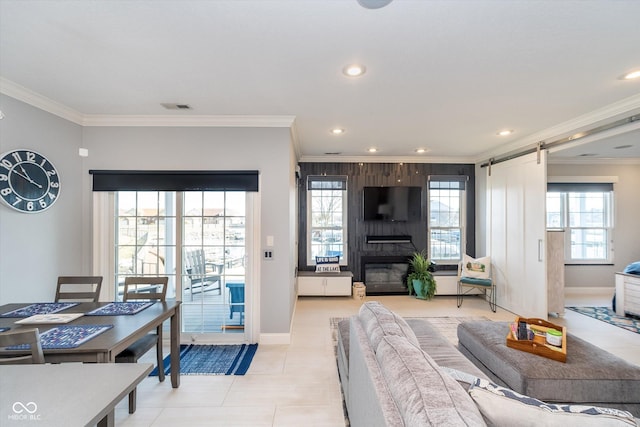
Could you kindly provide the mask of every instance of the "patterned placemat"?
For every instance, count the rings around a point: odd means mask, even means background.
[[[77,347],[113,327],[113,325],[61,325],[46,331],[40,334],[41,343],[42,349],[64,349]],[[28,349],[28,344],[20,345],[8,347],[8,349]]]
[[[77,305],[79,303],[72,303],[68,302],[66,303],[36,303],[11,311],[6,313],[0,314],[0,317],[28,317],[39,314],[47,314],[56,313]]]
[[[114,302],[99,308],[91,311],[84,315],[91,316],[104,316],[127,315],[132,315],[137,313],[145,309],[154,304],[153,302]]]

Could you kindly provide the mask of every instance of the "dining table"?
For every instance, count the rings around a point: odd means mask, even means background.
[[[43,346],[43,352],[47,363],[81,362],[90,363],[114,363],[117,355],[146,334],[153,331],[166,320],[170,319],[170,361],[171,383],[173,388],[178,388],[180,384],[180,353],[179,349],[180,333],[180,301],[168,300],[164,302],[151,302],[143,309],[133,314],[103,315],[89,315],[95,310],[117,303],[101,302],[81,302],[64,309],[56,314],[70,315],[75,313],[83,315],[65,323],[24,323],[24,317],[14,317],[11,313],[34,305],[34,303],[11,303],[0,306],[0,331],[4,329],[15,331],[23,329],[37,328],[41,334],[51,329],[79,325],[102,327],[103,332],[76,346],[61,348],[47,348]],[[0,356],[19,353],[18,349],[0,349]]]
[[[64,363],[53,364],[0,365],[0,425],[5,427],[16,426],[56,427],[63,426],[87,426],[110,427],[115,425],[115,406],[145,378],[154,366],[148,363],[120,364]]]

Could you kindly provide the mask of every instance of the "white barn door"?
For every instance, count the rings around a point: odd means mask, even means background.
[[[542,150],[538,153],[534,153],[503,162],[492,166],[487,181],[487,253],[492,259],[494,280],[496,280],[498,305],[521,316],[547,319],[547,296],[545,240],[546,236],[546,151]]]

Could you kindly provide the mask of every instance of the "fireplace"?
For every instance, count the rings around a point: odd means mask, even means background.
[[[364,284],[365,282],[367,295],[408,294],[408,289],[406,284],[406,280],[409,264],[410,256],[363,256],[361,259],[361,268]]]

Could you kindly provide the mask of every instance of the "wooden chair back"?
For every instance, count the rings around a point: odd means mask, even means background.
[[[55,298],[55,302],[59,302],[64,300],[77,301],[81,301],[88,300],[92,302],[98,302],[103,278],[102,276],[59,276],[57,283],[57,288]]]
[[[11,331],[0,333],[0,348],[18,345],[27,344],[30,346],[29,354],[23,355],[9,355],[0,357],[0,365],[5,364],[41,364],[45,363],[43,352],[41,346],[40,337],[38,329],[31,329],[15,331]]]
[[[123,297],[123,301],[142,300],[148,300],[165,301],[168,284],[168,276],[159,276],[157,277],[126,277]]]

